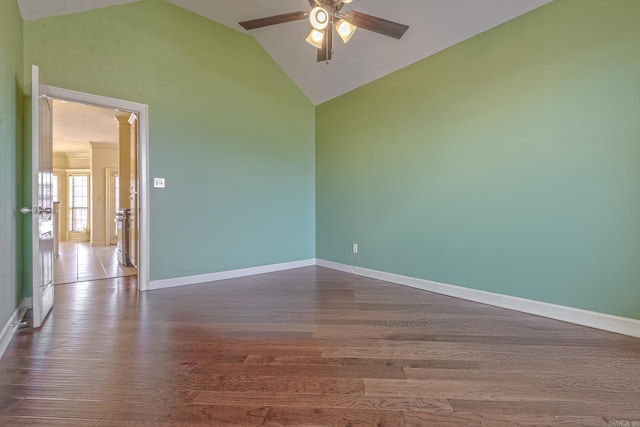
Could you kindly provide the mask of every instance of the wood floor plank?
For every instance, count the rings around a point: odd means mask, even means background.
[[[506,385],[511,384],[526,384],[533,385],[534,383],[528,376],[522,373],[507,373],[496,370],[470,369],[437,369],[404,367],[406,379],[413,380],[431,381],[438,380],[454,380],[486,382],[499,382]]]
[[[467,400],[453,399],[449,400],[455,412],[509,415],[545,415],[578,417],[582,416],[607,418],[640,422],[640,409],[639,400],[635,399],[631,402],[621,402],[615,399],[606,399],[598,400],[585,398],[572,400],[555,400],[551,399],[543,400]]]
[[[474,369],[480,369],[482,365],[480,361],[468,360],[427,359],[402,359],[380,358],[345,358],[339,359],[344,365],[353,366],[378,366],[397,367],[421,369],[459,369],[463,370]]]
[[[275,376],[220,376],[217,382],[213,383],[204,383],[200,389],[212,391],[264,392],[270,392],[282,394],[295,394],[299,393],[310,394],[326,393],[337,394],[347,394],[364,395],[364,383],[362,379],[340,378],[319,378],[295,377],[283,378]],[[189,386],[196,388],[198,380],[189,382]]]
[[[3,365],[7,368],[34,370],[75,369],[81,368],[84,369],[88,369],[96,366],[101,360],[99,359],[73,358],[36,357],[15,357],[11,358],[7,357],[3,359]]]
[[[254,393],[203,391],[194,399],[194,403],[205,404],[219,404],[243,406],[252,403],[267,407],[306,408],[358,409],[363,410],[367,409],[388,410],[423,410],[449,412],[454,412],[446,399],[427,399],[402,397],[398,398],[390,397],[373,397],[354,395],[326,394],[296,394],[298,395],[267,393]]]
[[[292,366],[344,366],[343,360],[327,358],[316,356],[281,356],[249,355],[244,359],[243,363],[248,364],[269,365]]]
[[[101,419],[108,418],[114,410],[120,406],[121,402],[101,402],[97,405],[94,401],[78,400],[52,399],[21,399],[20,402],[14,405],[7,411],[0,412],[0,416],[4,415],[16,417],[49,418],[88,419]]]
[[[587,377],[579,374],[575,375],[571,375],[565,372],[564,374],[560,375],[526,374],[526,377],[535,383],[541,390],[567,391],[565,390],[578,391],[591,390],[596,391],[613,392],[640,395],[640,386],[636,378],[631,377],[625,372],[609,372],[607,376],[591,375]]]
[[[542,426],[549,427],[611,427],[603,418],[597,417],[577,417],[564,416],[566,417],[527,415],[522,414],[508,415],[503,415],[475,413],[460,413],[450,414],[419,412],[404,412],[404,427],[411,427],[435,426],[442,427],[478,427],[482,426],[499,427],[508,427],[521,426],[538,427]]]
[[[270,427],[291,426],[309,426],[342,427],[348,426],[353,427],[400,427],[404,425],[401,411],[361,410],[354,410],[319,408],[271,408],[269,411],[265,420],[264,426]]]
[[[10,368],[4,369],[0,368],[0,384],[23,384],[34,378],[34,374],[31,370],[27,369],[16,369]]]
[[[136,421],[114,420],[103,420],[97,427],[202,427],[209,426],[232,427],[246,427],[246,424],[240,423],[221,421],[216,421],[214,425],[209,421],[194,423],[196,422],[168,422],[146,421]]]
[[[299,376],[309,378],[315,377],[334,378],[380,378],[405,379],[405,374],[403,369],[399,367],[388,367],[384,368],[380,367],[354,366],[312,366],[306,365],[302,366],[290,365],[260,365],[256,364],[230,365],[221,364],[219,365],[210,365],[205,367],[199,366],[189,371],[189,375],[207,374],[234,375],[247,375],[283,377]]]
[[[222,426],[231,425],[258,426],[263,425],[268,408],[254,405],[244,406],[185,404],[173,404],[128,402],[120,405],[115,411],[105,418],[109,420],[136,421],[149,421],[175,423],[205,423],[209,425],[218,425]]]
[[[42,386],[26,385],[0,385],[0,395],[9,396],[15,398],[24,398],[28,397],[36,399],[75,399],[80,397],[84,390],[75,386],[69,387]]]
[[[197,391],[171,387],[156,387],[149,384],[142,387],[128,387],[121,383],[97,385],[93,383],[87,385],[75,384],[65,387],[58,387],[33,385],[10,388],[12,394],[16,397],[27,397],[35,399],[87,400],[100,402],[127,401],[150,402],[179,402],[186,403],[191,402],[198,393]]]
[[[614,357],[618,359],[630,359],[624,363],[640,366],[640,362],[637,358],[640,351],[628,350],[619,350],[595,347],[578,348],[574,347],[567,348],[559,346],[538,346],[534,348],[531,346],[511,345],[487,346],[474,343],[467,343],[463,346],[456,342],[448,343],[428,343],[416,341],[407,341],[401,342],[397,345],[392,345],[386,340],[381,340],[376,347],[351,347],[329,348],[323,352],[323,357],[336,358],[387,358],[428,359],[481,360],[498,360],[502,361],[519,360],[530,357],[532,353],[538,353],[546,359],[551,359],[567,357],[589,359]]]
[[[529,382],[512,382],[497,380],[470,381],[462,379],[458,380],[399,380],[377,379],[364,379],[366,390],[365,396],[375,397],[404,397],[456,399],[467,399],[486,400],[490,401],[504,399],[545,399],[545,394]]]
[[[316,267],[298,269],[179,288],[138,293],[135,276],[57,285],[55,307],[41,329],[20,329],[0,362],[0,426],[187,427],[264,425],[277,426],[475,426],[547,425],[552,426],[596,426],[640,420],[640,339],[623,336]]]
[[[15,427],[95,427],[99,425],[102,420],[97,419],[80,419],[58,418],[48,418],[26,417],[10,417],[0,416],[0,426]]]

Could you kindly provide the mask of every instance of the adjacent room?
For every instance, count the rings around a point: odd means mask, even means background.
[[[0,13],[0,426],[189,427],[206,426],[640,426],[640,421],[640,9],[637,0],[405,0],[270,0],[97,0],[93,1],[1,0]]]
[[[53,159],[52,163],[53,169],[52,195],[54,210],[54,284],[59,284],[126,276],[137,274],[136,240],[130,236],[132,229],[130,215],[132,191],[136,188],[137,177],[131,177],[131,156],[129,150],[132,138],[131,134],[130,113],[64,101],[53,101],[52,145]],[[120,177],[121,169],[126,176]]]

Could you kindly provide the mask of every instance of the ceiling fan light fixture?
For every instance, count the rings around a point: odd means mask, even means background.
[[[284,23],[308,19],[312,29],[305,41],[317,49],[316,62],[327,62],[332,59],[334,46],[334,29],[345,43],[349,42],[355,32],[359,28],[397,39],[401,39],[407,30],[409,26],[353,10],[349,10],[345,13],[340,12],[345,4],[352,3],[352,0],[307,0],[312,8],[310,12],[302,11],[287,13],[239,22],[240,26],[247,30],[251,30]]]
[[[316,30],[317,29],[312,29],[312,30],[306,40],[307,42],[318,49],[322,49],[324,40],[324,32]]]
[[[336,30],[339,36],[340,36],[344,43],[347,43],[354,34],[357,27],[344,19],[340,19],[336,25]]]
[[[324,8],[317,6],[312,9],[309,15],[309,20],[312,27],[316,30],[321,31],[327,28],[329,21],[330,16],[328,12]]]

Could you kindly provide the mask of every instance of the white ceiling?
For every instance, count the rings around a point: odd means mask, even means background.
[[[306,95],[313,104],[319,104],[386,75],[453,45],[548,3],[553,0],[356,0],[344,7],[343,11],[354,10],[411,26],[404,37],[398,40],[360,29],[346,46],[337,38],[334,48],[334,57],[328,64],[316,62],[316,50],[304,41],[310,29],[308,21],[304,20],[248,31],[239,26],[238,22],[277,14],[310,9],[308,0],[166,0],[172,3],[254,37]],[[58,14],[130,2],[126,0],[18,0],[25,19],[33,19],[51,14]]]
[[[53,100],[53,151],[57,153],[89,153],[89,142],[94,142],[118,145],[119,137],[118,127],[114,117],[118,112],[113,110],[76,103]]]
[[[314,104],[319,104],[388,74],[549,2],[552,0],[355,0],[344,7],[343,11],[354,10],[411,26],[403,38],[398,40],[364,30],[358,30],[348,44],[344,45],[340,39],[336,40],[333,59],[328,63],[316,63],[316,50],[305,42],[311,26],[306,20],[246,31],[236,22],[277,14],[296,11],[309,11],[308,0],[168,0],[173,3],[240,31],[251,34],[274,59]]]

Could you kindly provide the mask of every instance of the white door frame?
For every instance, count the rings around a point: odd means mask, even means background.
[[[51,98],[80,103],[117,110],[121,110],[138,114],[139,124],[138,164],[139,186],[139,232],[138,236],[139,242],[138,284],[139,291],[145,291],[149,289],[150,254],[149,241],[149,152],[148,129],[149,122],[148,111],[148,105],[66,89],[49,86]]]
[[[119,180],[119,168],[105,168],[105,181],[106,185],[105,198],[105,204],[106,208],[105,215],[105,222],[106,244],[107,246],[117,244],[111,240],[115,237],[116,241],[118,239],[110,233],[116,228],[114,223],[115,213],[115,200],[111,198],[111,193],[115,191],[111,178],[114,174],[118,176]]]

